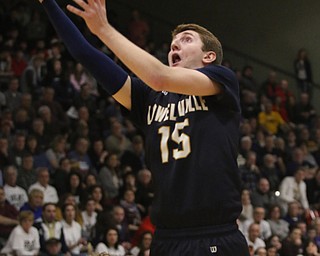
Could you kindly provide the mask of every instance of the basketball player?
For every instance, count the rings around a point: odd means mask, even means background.
[[[43,0],[42,3],[53,25],[75,59],[79,61],[90,71],[109,94],[130,111],[132,119],[145,133],[147,165],[152,171],[155,188],[155,195],[151,215],[152,220],[156,227],[155,237],[151,249],[151,256],[199,256],[214,255],[249,256],[247,242],[236,226],[236,220],[241,211],[240,194],[240,180],[236,161],[240,118],[239,87],[235,74],[230,70],[220,65],[222,60],[222,47],[217,38],[203,27],[193,24],[180,25],[173,31],[170,51],[168,55],[169,66],[165,65],[148,53],[130,42],[109,24],[106,13],[105,0],[74,0],[80,8],[67,5],[68,10],[83,18],[90,30],[102,40],[105,44],[138,78],[131,77],[110,59],[87,43],[76,28],[53,0]]]

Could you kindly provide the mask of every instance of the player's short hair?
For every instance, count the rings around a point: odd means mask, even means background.
[[[172,32],[172,38],[176,36],[178,34],[187,30],[191,30],[196,32],[199,34],[200,38],[203,43],[203,45],[202,49],[204,52],[211,51],[215,52],[216,56],[216,60],[212,63],[220,65],[222,63],[223,55],[222,45],[221,44],[217,37],[215,36],[209,31],[205,28],[199,25],[195,24],[179,24]]]

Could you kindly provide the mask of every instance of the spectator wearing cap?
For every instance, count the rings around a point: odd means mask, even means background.
[[[61,249],[62,248],[61,243],[57,238],[50,238],[45,242],[46,254],[39,254],[42,256],[63,256],[64,254]]]

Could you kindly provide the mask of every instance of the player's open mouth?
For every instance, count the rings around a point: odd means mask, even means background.
[[[174,65],[180,62],[181,60],[180,56],[176,53],[172,55],[172,64]]]

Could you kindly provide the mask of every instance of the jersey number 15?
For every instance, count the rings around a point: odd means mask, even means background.
[[[181,134],[180,131],[184,129],[184,127],[189,126],[189,119],[186,119],[182,122],[177,122],[171,134],[171,127],[169,126],[163,126],[158,129],[158,133],[161,135],[160,148],[161,153],[162,163],[166,163],[169,161],[169,157],[170,151],[169,153],[168,143],[169,139],[181,146],[181,147],[173,149],[172,150],[172,156],[175,160],[185,158],[191,153],[190,137],[186,134],[182,132]]]

